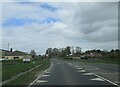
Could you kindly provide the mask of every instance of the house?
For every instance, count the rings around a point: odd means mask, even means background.
[[[31,58],[31,56],[24,52],[23,52],[16,50],[17,51],[7,53],[5,54],[5,58],[10,59],[23,59],[27,57]]]
[[[91,58],[98,57],[102,57],[102,54],[101,53],[93,52],[89,52],[91,53],[86,53],[86,57],[93,57]]]
[[[6,53],[9,53],[11,51],[0,49],[0,58],[4,58]]]
[[[1,57],[7,59],[11,60],[14,59],[21,59],[26,58],[30,58],[32,57],[28,54],[24,52],[16,50],[17,51],[12,52],[12,50],[10,51],[0,49],[0,53],[2,54]]]
[[[103,55],[101,53],[93,52],[89,54],[92,56],[90,57],[101,57]]]

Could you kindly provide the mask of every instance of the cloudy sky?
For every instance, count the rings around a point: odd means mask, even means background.
[[[33,49],[39,54],[44,53],[47,48],[52,47],[57,47],[59,48],[67,46],[81,46],[83,51],[90,49],[104,49],[108,50],[118,48],[118,3],[116,2],[48,2],[50,3],[44,2],[5,2],[3,3],[2,4],[2,47],[3,49],[7,49],[7,45],[9,41],[11,47],[14,49],[20,50],[28,52],[32,49]]]

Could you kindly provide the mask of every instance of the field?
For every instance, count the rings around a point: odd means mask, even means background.
[[[19,60],[20,61],[4,61],[2,67],[2,81],[8,80],[8,79],[12,78],[12,77],[17,75],[18,74],[26,71],[32,68],[33,68],[38,65],[42,64],[42,65],[35,69],[31,71],[26,73],[26,74],[20,76],[14,80],[13,80],[5,84],[8,85],[24,85],[22,84],[26,85],[25,84],[27,85],[28,84],[38,76],[34,76],[37,74],[41,71],[47,69],[50,65],[50,59],[44,59],[46,60],[40,59],[36,59],[38,60],[33,60],[32,62],[28,63],[23,63],[23,62]]]
[[[119,58],[114,59],[106,58],[90,58],[86,59],[71,59],[73,60],[69,59],[70,62],[71,61],[83,62],[94,63],[100,63],[113,64],[117,64],[118,65],[119,64],[120,66],[119,59]],[[63,58],[66,60],[69,60],[67,58]]]

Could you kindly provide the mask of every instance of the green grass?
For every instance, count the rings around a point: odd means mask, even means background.
[[[0,60],[0,83],[2,80],[2,62]]]
[[[41,63],[45,60],[39,59],[38,60],[34,60],[29,63],[23,63],[20,59],[19,61],[15,60],[9,61],[3,61],[2,64],[2,81],[8,80],[9,79],[18,74],[28,70],[40,64],[43,64]],[[33,63],[34,62],[36,63]]]
[[[81,59],[80,62],[84,62],[95,63],[99,63],[112,64],[117,64],[118,66],[118,60],[106,58],[91,58],[89,59],[88,59],[84,60],[86,59]]]
[[[63,57],[63,60],[72,61],[82,62],[91,63],[99,63],[112,64],[117,64],[118,65],[119,64],[120,65],[119,61],[118,63],[119,59],[115,58],[117,59],[104,58],[95,58],[81,59],[73,59],[71,60],[66,58],[65,60]]]
[[[44,70],[48,68],[49,68],[50,64],[50,59],[45,59],[47,60],[39,60],[42,62],[39,62],[43,65],[31,71],[26,73],[27,74],[22,75],[14,80],[10,81],[2,86],[16,85],[26,85],[30,84],[37,76],[39,72],[40,74],[40,71]]]

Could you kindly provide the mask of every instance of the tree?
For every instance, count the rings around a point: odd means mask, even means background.
[[[31,50],[30,55],[33,57],[31,58],[35,58],[36,57],[36,53],[35,50]]]
[[[66,55],[66,54],[65,50],[62,50],[59,54],[60,57],[65,57]]]
[[[120,50],[119,49],[115,49],[115,53],[120,53]]]
[[[59,50],[57,48],[53,48],[52,53],[53,56],[58,56]]]
[[[71,46],[67,46],[65,50],[66,55],[67,55],[71,54],[70,47]]]
[[[101,53],[101,50],[97,50],[96,49],[97,53]]]
[[[109,52],[114,53],[114,50],[113,49]]]

